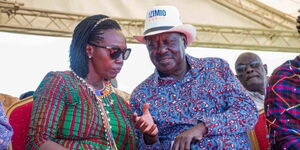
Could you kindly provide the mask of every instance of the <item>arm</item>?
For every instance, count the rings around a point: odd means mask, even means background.
[[[143,105],[143,114],[140,116],[136,115],[138,114],[136,113],[133,114],[133,118],[136,123],[136,128],[139,129],[141,133],[143,133],[144,136],[144,140],[147,145],[150,145],[156,143],[158,139],[158,130],[156,124],[155,124],[153,119],[149,111],[149,103],[147,103]]]
[[[204,135],[207,134],[207,129],[206,125],[202,122],[198,124],[197,124],[191,128],[185,131],[179,135],[175,138],[174,143],[172,147],[172,150],[185,149],[190,149],[190,144],[192,141],[193,140],[201,140]]]
[[[258,113],[256,107],[254,103],[246,93],[244,89],[233,74],[229,67],[228,63],[221,59],[216,59],[214,69],[216,72],[214,73],[216,77],[212,79],[217,87],[214,93],[217,98],[224,101],[226,105],[225,111],[218,114],[214,114],[207,117],[200,118],[200,121],[203,121],[207,128],[207,136],[214,135],[233,135],[241,133],[245,133],[254,127],[257,121],[258,117]]]
[[[203,136],[222,135],[232,135],[240,133],[244,133],[255,125],[257,121],[258,113],[254,103],[245,93],[245,90],[240,90],[244,88],[242,88],[237,80],[229,68],[229,65],[224,60],[213,58],[209,62],[213,64],[217,64],[209,71],[207,76],[214,88],[210,87],[208,88],[213,89],[214,95],[219,100],[224,102],[227,107],[224,112],[216,114],[212,114],[206,117],[201,118],[198,120],[198,124],[194,125],[191,129],[186,130],[175,138],[174,143],[172,147],[173,150],[182,149],[190,149],[190,145],[193,140],[202,140]]]
[[[13,132],[13,130],[6,117],[3,111],[2,107],[2,103],[0,101],[0,149],[5,149],[7,148],[12,136]]]
[[[26,148],[32,150],[41,149],[45,149],[53,146],[57,148],[54,149],[65,149],[52,141],[56,138],[56,134],[58,129],[58,124],[60,116],[63,110],[64,105],[65,89],[65,82],[63,77],[57,73],[52,72],[47,74],[43,80],[34,94],[34,103],[31,117],[31,121],[27,138],[26,144]]]
[[[300,90],[297,85],[300,85],[300,78],[296,76],[291,70],[284,70],[274,73],[270,80],[270,84],[267,90],[266,100],[265,103],[266,121],[270,136],[269,140],[271,144],[271,148],[276,149],[298,149],[300,146],[300,109],[299,102]]]
[[[155,149],[159,148],[160,144],[159,137],[158,139],[159,135],[158,134],[153,138],[150,135],[149,139],[146,134],[143,134],[141,130],[137,128],[135,130],[137,142],[137,149]],[[141,89],[139,87],[135,90],[134,90],[131,96],[131,100],[130,101],[132,112],[135,112],[136,114],[136,115],[140,116],[143,114],[142,107],[144,104],[143,100],[144,96],[145,96],[143,92],[139,92]],[[156,142],[157,143],[153,143],[155,140]],[[152,144],[153,145],[149,145],[151,142]],[[150,140],[153,139],[155,139],[152,141]]]

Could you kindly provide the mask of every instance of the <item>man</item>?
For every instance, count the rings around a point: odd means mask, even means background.
[[[136,123],[139,149],[160,149],[167,150],[172,148],[173,150],[194,149],[250,149],[247,133],[257,122],[257,111],[254,103],[245,93],[231,71],[227,62],[218,58],[210,58],[198,59],[186,54],[185,50],[190,43],[195,39],[196,31],[194,27],[181,22],[178,10],[174,7],[170,6],[156,6],[149,10],[146,16],[144,34],[143,36],[134,36],[138,41],[146,44],[150,58],[156,68],[155,72],[151,75],[134,90],[131,96],[131,107],[134,112],[134,119]]]
[[[293,60],[289,60],[277,68],[272,74],[269,81],[269,86],[267,87],[267,91],[265,103],[265,109],[267,122],[267,126],[269,130],[269,138],[270,146],[272,150],[286,149],[287,150],[300,148],[300,55]],[[297,22],[300,23],[299,15]]]
[[[258,110],[264,109],[263,108],[264,104],[265,94],[267,82],[267,65],[262,63],[262,62],[259,56],[253,53],[247,52],[246,53],[242,53],[237,59],[235,63],[235,68],[237,76],[237,77],[244,87],[245,87],[249,94],[251,98],[255,103]]]

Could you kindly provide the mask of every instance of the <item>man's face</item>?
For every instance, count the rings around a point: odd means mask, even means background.
[[[267,71],[266,69],[266,65],[263,65],[260,59],[257,55],[250,53],[247,53],[240,55],[235,64],[235,68],[237,75],[238,78],[245,88],[250,91],[257,91],[260,89],[265,88],[266,82],[266,75]]]
[[[175,73],[175,72],[182,71],[182,69],[185,69],[184,66],[186,62],[185,57],[186,40],[185,36],[184,36],[179,33],[176,33],[172,32],[170,33],[163,33],[146,37],[145,39],[146,41],[146,45],[152,62],[160,73],[164,76],[169,76]]]

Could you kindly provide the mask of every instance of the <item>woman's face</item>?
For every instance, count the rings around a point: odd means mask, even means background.
[[[116,59],[111,58],[111,54],[115,52],[114,48],[115,49],[125,50],[127,48],[126,45],[126,40],[124,36],[120,30],[111,29],[105,30],[104,30],[102,35],[100,36],[104,39],[96,42],[92,42],[91,41],[92,45],[88,44],[87,47],[87,52],[88,56],[92,56],[91,57],[89,61],[89,68],[90,72],[94,72],[100,77],[98,78],[106,79],[110,79],[115,78],[120,71],[122,67],[124,61],[121,54],[118,58],[114,58]],[[104,47],[110,47],[114,49],[106,48],[102,48]]]

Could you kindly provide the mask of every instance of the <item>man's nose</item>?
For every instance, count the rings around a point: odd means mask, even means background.
[[[161,43],[160,43],[158,47],[158,52],[161,54],[163,54],[167,52],[167,46],[165,44]]]
[[[252,73],[254,71],[252,67],[249,65],[247,65],[246,68],[246,73]]]

